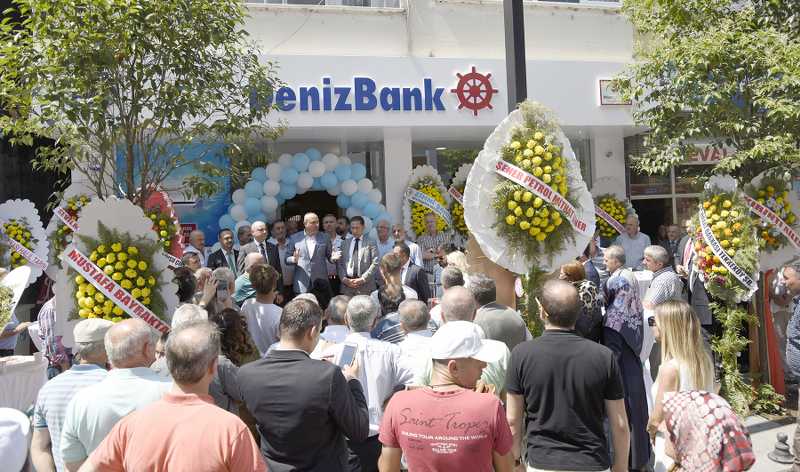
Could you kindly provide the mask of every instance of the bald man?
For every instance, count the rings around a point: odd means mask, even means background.
[[[328,277],[327,262],[335,263],[339,260],[341,252],[333,249],[331,241],[327,234],[319,231],[320,225],[319,217],[314,213],[307,213],[303,219],[304,231],[296,233],[292,238],[293,253],[285,259],[287,263],[295,266],[294,279],[294,293],[299,294],[309,292],[316,283],[319,290],[331,293],[330,285]]]
[[[201,268],[206,266],[206,259],[205,236],[202,230],[193,230],[189,236],[189,244],[184,249],[184,255],[191,253],[197,254],[200,261]]]
[[[624,250],[626,262],[625,267],[635,270],[643,270],[644,249],[651,245],[651,240],[649,236],[640,232],[639,220],[636,215],[628,215],[625,224],[625,232],[617,237],[614,243],[616,245],[622,246]]]
[[[251,232],[253,241],[241,247],[240,252],[240,256],[238,262],[239,274],[243,274],[246,270],[245,263],[246,256],[251,253],[260,253],[268,263],[280,274],[282,273],[279,252],[277,246],[267,241],[269,233],[266,223],[262,221],[257,221],[251,224]]]

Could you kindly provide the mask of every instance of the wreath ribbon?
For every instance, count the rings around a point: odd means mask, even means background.
[[[432,197],[416,189],[409,187],[406,192],[406,198],[410,201],[424,206],[432,211],[444,220],[448,226],[452,226],[451,216],[448,210]]]
[[[600,205],[595,205],[595,213],[608,223],[608,224],[620,234],[622,234],[625,232],[625,228],[614,218],[599,206]]]
[[[748,195],[743,195],[751,212],[755,214],[763,221],[775,227],[793,244],[796,249],[800,249],[800,235],[795,231],[779,216],[769,208]]]
[[[14,239],[9,236],[9,243],[13,250],[18,253],[32,265],[44,271],[48,268],[48,263],[43,260],[32,251],[27,248]],[[0,232],[5,233],[3,229],[5,222],[0,221]]]
[[[749,290],[754,290],[756,282],[744,270],[738,266],[728,254],[724,250],[714,235],[712,230],[708,225],[704,208],[700,205],[699,210],[698,217],[702,232],[703,237],[707,245],[711,247],[713,252],[720,260],[730,273],[734,275],[742,285]]]
[[[570,224],[574,230],[582,234],[592,236],[588,230],[589,223],[579,218],[576,210],[569,201],[568,201],[546,184],[531,174],[503,160],[499,160],[495,166],[495,172],[509,180],[518,184],[524,187],[543,199],[560,212]]]
[[[85,255],[78,248],[72,247],[68,254],[64,256],[65,261],[85,279],[91,283],[106,297],[130,316],[141,319],[153,328],[163,333],[170,332],[170,327],[161,320],[150,310],[137,300],[128,292],[107,275]]]
[[[463,197],[462,193],[457,190],[454,186],[450,186],[452,187],[449,187],[448,192],[459,204],[463,205]]]

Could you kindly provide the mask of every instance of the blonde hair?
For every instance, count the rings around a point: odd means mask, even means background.
[[[655,316],[660,334],[660,339],[662,358],[662,364],[674,359],[680,364],[687,366],[692,382],[696,389],[705,389],[713,380],[713,366],[703,343],[699,321],[691,307],[685,301],[671,300],[658,305],[655,309]]]
[[[460,270],[464,274],[469,274],[468,263],[466,257],[464,253],[460,251],[453,251],[446,255],[446,260],[447,266],[451,266],[456,268]]]

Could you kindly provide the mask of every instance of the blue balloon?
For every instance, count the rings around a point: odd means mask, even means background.
[[[275,197],[278,202],[279,206],[286,202],[286,200],[279,192]]]
[[[366,206],[364,207],[363,212],[369,218],[373,219],[380,215],[380,209],[379,205],[373,202],[368,202]]]
[[[249,217],[257,216],[261,211],[261,204],[260,199],[254,198],[248,198],[244,204],[245,209]]]
[[[219,218],[218,223],[220,229],[227,229],[234,230],[236,223],[233,219],[229,214],[224,214]]]
[[[263,184],[255,180],[250,180],[245,186],[245,192],[248,198],[252,198],[259,199],[263,196]]]
[[[266,181],[267,179],[266,169],[262,167],[260,167],[253,169],[251,173],[251,177],[252,179],[262,183]]]
[[[292,159],[292,166],[299,172],[303,172],[307,170],[309,165],[310,161],[309,157],[305,154],[301,153],[295,153]]]
[[[343,181],[347,180],[351,178],[351,169],[349,165],[344,164],[340,164],[335,168],[334,172],[339,181]]]
[[[345,209],[350,207],[351,201],[350,197],[342,193],[341,193],[337,196],[336,201],[338,206]]]
[[[259,213],[252,218],[252,221],[257,221],[266,222],[267,220],[267,218],[265,214],[261,213]]]
[[[368,196],[362,192],[357,192],[351,196],[351,206],[358,208],[363,208],[369,201]]]
[[[366,167],[364,165],[359,163],[351,164],[351,178],[357,181],[366,177],[367,171]]]
[[[310,147],[312,148],[309,148],[304,152],[307,157],[312,161],[317,161],[322,159],[322,153],[316,148]]]
[[[321,176],[320,181],[323,187],[327,189],[332,188],[336,186],[338,182],[338,178],[333,172],[327,172]]]
[[[384,220],[390,223],[390,225],[393,221],[391,215],[390,215],[386,212],[379,214],[376,219],[374,219],[375,222],[379,221]]]
[[[319,190],[323,190],[326,188],[322,185],[321,180],[321,178],[314,178],[314,180],[311,189],[319,191]]]
[[[291,184],[287,184],[281,183],[281,189],[279,195],[285,200],[289,200],[295,197],[297,189],[295,185]]]
[[[297,171],[294,167],[287,167],[282,170],[281,175],[281,181],[282,183],[294,185],[297,181],[299,175]]]

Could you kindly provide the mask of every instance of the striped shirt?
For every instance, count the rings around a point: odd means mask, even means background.
[[[60,451],[60,441],[62,428],[68,403],[72,399],[76,392],[88,386],[98,383],[106,377],[107,371],[99,366],[92,364],[78,364],[47,382],[39,391],[33,415],[33,427],[39,429],[48,429],[50,436],[52,453],[57,471],[66,471]]]
[[[50,367],[61,365],[69,362],[71,349],[64,347],[62,343],[62,337],[55,332],[56,313],[55,308],[55,297],[53,297],[43,304],[37,316],[39,327],[39,338],[41,339],[44,350],[44,355],[48,359]]]
[[[423,268],[427,273],[432,274],[437,263],[435,257],[428,260],[424,260],[424,255],[427,251],[432,249],[435,252],[439,246],[450,243],[452,243],[452,237],[449,233],[439,232],[433,236],[427,233],[424,234],[418,237],[417,243],[420,247],[423,254]]]
[[[796,297],[794,300],[795,303],[793,313],[789,321],[786,332],[786,361],[792,376],[796,378],[800,378],[800,297]]]
[[[683,291],[683,283],[679,276],[674,271],[670,265],[655,272],[651,283],[646,292],[644,302],[652,304],[653,308],[660,304],[670,300],[684,300]]]

